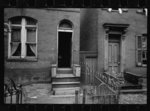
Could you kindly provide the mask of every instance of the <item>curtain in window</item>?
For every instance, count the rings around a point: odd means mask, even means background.
[[[11,55],[14,56],[20,56],[21,54],[21,42],[20,44],[21,40],[21,29],[12,29],[11,43]]]
[[[12,42],[11,45],[11,55],[14,56],[20,56],[21,54],[21,43]]]
[[[36,55],[36,44],[32,44],[30,45],[29,45],[33,53]]]
[[[36,44],[27,44],[27,56],[35,56],[36,54]]]

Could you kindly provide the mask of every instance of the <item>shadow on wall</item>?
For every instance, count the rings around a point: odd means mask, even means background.
[[[97,51],[97,25],[98,11],[95,9],[81,9],[81,13],[80,26],[80,51]]]

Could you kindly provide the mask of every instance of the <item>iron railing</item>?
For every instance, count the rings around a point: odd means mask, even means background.
[[[6,80],[4,84],[4,103],[7,104],[22,104],[22,85],[18,84],[16,85],[14,81],[13,80],[9,78],[9,79]]]
[[[85,86],[86,85],[91,86],[90,89],[85,89],[83,95],[83,104],[86,103],[86,97],[84,96],[88,96],[92,99],[91,104],[99,103],[97,104],[118,104],[119,102],[120,88],[121,86],[124,82],[125,81],[117,77],[111,75],[111,74],[105,72],[103,73],[99,73],[96,69],[95,71],[94,67],[89,67],[85,62],[81,62],[80,64],[81,66],[81,70],[82,80]],[[90,90],[90,95],[89,93]]]

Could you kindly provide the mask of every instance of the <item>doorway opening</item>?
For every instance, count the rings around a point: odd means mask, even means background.
[[[67,68],[71,67],[71,57],[72,53],[71,55],[72,49],[72,32],[58,32],[58,67],[63,68]]]
[[[116,74],[120,72],[120,68],[121,58],[121,52],[120,54],[121,50],[120,52],[121,47],[120,49],[120,43],[121,35],[119,34],[109,34],[108,49],[108,71],[113,74],[113,73],[117,73]]]

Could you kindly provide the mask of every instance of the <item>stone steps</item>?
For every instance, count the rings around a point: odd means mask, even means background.
[[[52,78],[52,82],[53,94],[56,95],[75,95],[75,90],[79,90],[80,88],[80,78],[75,76],[73,73],[73,69],[69,68],[58,68],[56,72],[57,72],[56,77]]]
[[[75,95],[75,91],[79,91],[80,89],[80,87],[72,87],[70,88],[54,88],[55,92],[55,95]]]
[[[60,78],[57,77],[55,78],[53,78],[53,82],[79,82],[80,80],[80,78],[78,77],[58,77]]]
[[[64,78],[75,77],[73,74],[58,74],[57,73],[56,78]]]
[[[73,72],[72,68],[58,68],[57,70],[57,74],[66,74],[64,73],[69,74],[69,73],[72,74]]]

